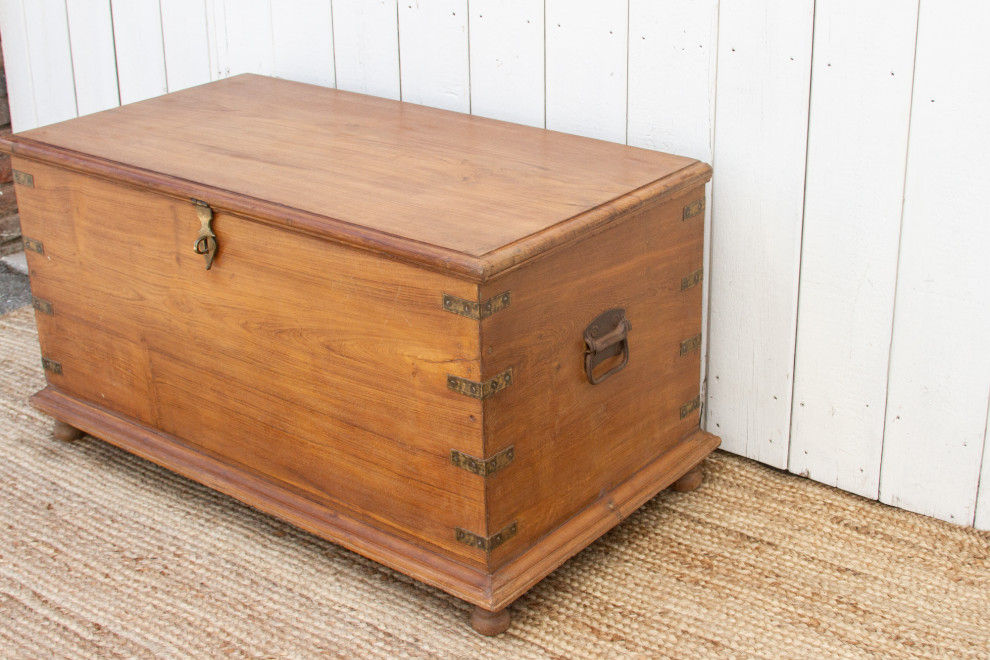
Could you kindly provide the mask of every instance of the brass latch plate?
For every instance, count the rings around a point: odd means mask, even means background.
[[[509,465],[514,459],[514,445],[498,453],[487,459],[480,459],[458,451],[451,449],[450,454],[450,458],[451,464],[478,475],[485,476],[491,475]]]
[[[690,401],[684,404],[680,408],[680,418],[682,419],[692,412],[696,410],[700,407],[701,400],[699,395]]]
[[[479,320],[486,318],[510,305],[511,292],[506,291],[482,303],[471,301],[445,293],[442,294],[442,306],[444,310],[472,319]]]
[[[514,521],[507,527],[490,537],[484,537],[458,527],[455,530],[455,537],[457,541],[482,550],[489,553],[513,537],[517,534],[517,522]]]
[[[703,269],[699,269],[681,279],[681,291],[684,291],[700,283],[703,279]]]
[[[45,370],[53,374],[58,375],[62,375],[62,367],[61,363],[43,356],[42,359],[42,365]]]
[[[682,341],[680,345],[680,355],[683,356],[698,349],[701,345],[702,336],[700,333]]]
[[[14,183],[23,186],[33,188],[34,186],[34,179],[32,174],[27,173],[14,169],[12,172],[12,176]]]
[[[481,382],[472,381],[459,377],[451,375],[447,375],[447,385],[449,389],[464,395],[483,400],[501,391],[507,387],[512,383],[512,370],[511,368],[494,377]]]
[[[23,238],[23,242],[25,249],[31,251],[35,252],[39,254],[44,254],[44,247],[42,241],[28,237],[24,236]]]
[[[53,316],[53,304],[46,300],[39,298],[36,296],[32,296],[32,307],[39,312],[48,315]]]
[[[706,200],[704,197],[691,203],[684,207],[683,206],[682,221],[696,216],[704,212],[706,205]]]

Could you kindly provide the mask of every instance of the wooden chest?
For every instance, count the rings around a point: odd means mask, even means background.
[[[47,385],[32,401],[57,420],[56,435],[70,439],[78,428],[475,604],[475,629],[491,635],[508,626],[507,605],[666,486],[698,484],[697,466],[719,441],[698,427],[704,190],[711,168],[691,159],[343,92],[256,76],[241,76],[5,138],[0,148],[12,154]]]

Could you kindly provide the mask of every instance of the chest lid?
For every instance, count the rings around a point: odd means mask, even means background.
[[[203,200],[216,209],[251,217],[482,281],[533,256],[593,231],[644,199],[708,180],[711,168],[692,159],[405,103],[255,75],[242,75],[0,139],[0,150],[155,189],[163,193]]]

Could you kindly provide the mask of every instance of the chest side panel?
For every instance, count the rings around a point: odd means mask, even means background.
[[[489,534],[516,523],[516,536],[493,551],[491,560],[496,567],[598,500],[699,427],[701,295],[704,187],[697,187],[659,202],[650,201],[606,230],[509,273],[482,287],[482,298],[510,290],[511,306],[482,322],[482,353],[486,375],[513,368],[513,386],[484,401],[486,456],[514,447],[514,463],[488,478]],[[584,331],[594,319],[609,309],[625,309],[629,358],[625,367],[593,386],[586,375]],[[623,361],[621,352],[593,369],[596,379]],[[610,319],[596,334],[600,338],[614,328]],[[621,519],[631,511],[613,511]]]
[[[362,252],[217,211],[212,222],[220,249],[210,271],[193,248],[200,224],[193,204],[21,159],[14,167],[34,174],[34,188],[19,189],[24,235],[42,242],[44,253],[28,252],[34,294],[52,304],[52,314],[37,312],[43,354],[61,364],[61,373],[48,372],[49,384],[67,394],[100,405],[328,507],[445,555],[472,562],[471,548],[454,540],[453,529],[483,527],[482,484],[472,475],[451,465],[450,449],[481,456],[481,402],[448,389],[448,375],[476,380],[479,372],[478,327],[442,309],[443,292],[476,300],[476,286]]]

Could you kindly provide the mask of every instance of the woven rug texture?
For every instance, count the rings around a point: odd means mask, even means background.
[[[368,658],[990,658],[990,535],[901,511],[719,451],[705,462],[705,484],[693,493],[662,493],[512,604],[513,627],[499,638],[483,638],[469,629],[469,605],[97,440],[60,443],[50,438],[51,420],[29,406],[27,398],[45,385],[32,312],[23,308],[0,319],[0,658],[314,658],[319,657]]]

